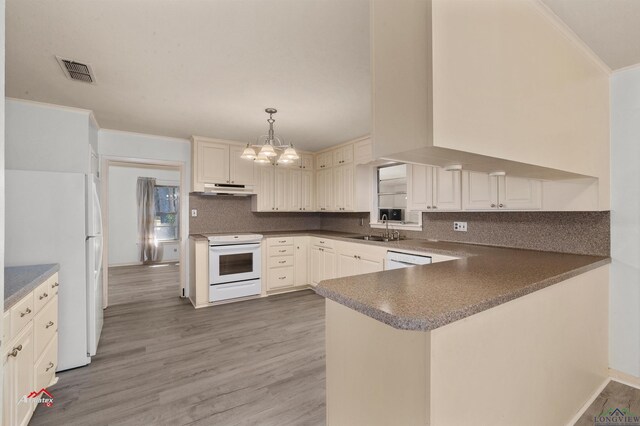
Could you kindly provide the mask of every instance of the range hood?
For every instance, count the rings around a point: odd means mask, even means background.
[[[204,184],[204,190],[203,195],[218,195],[241,196],[249,196],[254,195],[254,187],[250,185],[223,184]]]

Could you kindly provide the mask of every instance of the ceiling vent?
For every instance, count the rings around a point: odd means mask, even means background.
[[[90,66],[90,65],[78,62],[68,59],[56,56],[56,58],[62,69],[64,73],[69,79],[88,83],[95,84],[95,76]]]

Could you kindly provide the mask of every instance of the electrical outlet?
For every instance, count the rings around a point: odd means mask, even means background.
[[[191,217],[197,217],[198,213],[197,209],[191,209]]]
[[[468,232],[467,231],[467,222],[454,222],[454,226],[453,227],[454,231]]]

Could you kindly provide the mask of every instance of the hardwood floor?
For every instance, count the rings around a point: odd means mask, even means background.
[[[606,414],[608,410],[617,408],[621,410],[626,409],[631,415],[640,416],[640,390],[624,384],[615,381],[611,381],[575,424],[575,426],[595,426],[594,417],[599,416],[603,413]]]
[[[116,280],[126,281],[129,274],[138,283],[128,301],[125,291],[113,296],[114,302],[105,312],[105,321],[98,352],[89,366],[59,373],[60,382],[49,389],[55,398],[51,408],[39,406],[30,425],[325,425],[325,385],[324,300],[310,290],[197,310],[188,302],[177,297],[177,267],[173,283],[167,276],[172,270],[163,268],[131,269],[111,271]],[[158,291],[150,300],[140,290],[145,286],[159,286],[174,289]]]
[[[176,263],[162,263],[164,264],[150,265],[122,266],[109,268],[109,306],[119,305],[124,303],[141,302],[145,301],[164,302],[171,300],[179,296],[179,265]]]

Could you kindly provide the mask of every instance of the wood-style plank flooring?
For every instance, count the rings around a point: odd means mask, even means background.
[[[177,296],[177,267],[150,268],[143,267],[110,268],[110,284],[129,281],[136,286],[131,296],[124,293],[111,295],[112,304],[105,312],[105,322],[97,354],[89,366],[59,373],[60,382],[49,389],[55,398],[53,408],[39,406],[30,425],[325,425],[324,300],[310,290],[197,310]],[[151,294],[138,291],[147,287],[154,288]],[[174,278],[166,279],[173,272]]]
[[[626,409],[630,413],[640,417],[640,389],[635,388],[612,380],[603,390],[600,394],[575,424],[575,426],[594,426],[595,422],[594,417],[599,416],[603,413],[607,413],[611,409],[617,408],[621,410]]]

